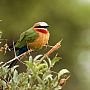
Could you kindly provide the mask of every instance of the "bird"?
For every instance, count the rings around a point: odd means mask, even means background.
[[[19,38],[15,44],[16,55],[18,56],[25,52],[29,50],[34,50],[39,49],[46,45],[46,43],[47,45],[49,40],[50,34],[47,28],[50,26],[45,22],[38,22],[36,23],[32,26],[32,27],[25,31],[21,33]],[[19,60],[14,60],[10,65],[9,67],[11,68],[13,64],[17,62]]]

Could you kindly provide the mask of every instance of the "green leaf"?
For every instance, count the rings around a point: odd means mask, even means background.
[[[58,74],[58,79],[60,79],[60,77],[65,75],[65,74],[69,76],[70,74],[69,70],[65,69],[63,69],[59,71]]]
[[[8,71],[9,71],[8,66],[4,67],[0,67],[0,75],[1,77],[7,75]]]
[[[39,55],[37,55],[34,59],[35,62],[37,60],[44,55],[41,54]]]
[[[49,65],[51,68],[52,64],[51,59],[49,57],[47,58],[48,60]]]
[[[29,62],[32,62],[33,60],[32,56],[29,56]]]
[[[18,85],[17,85],[20,89],[19,90],[22,88],[22,90],[27,90],[24,88],[28,87],[28,78],[29,80],[28,74],[24,73],[20,73],[18,76]]]
[[[43,63],[44,64],[39,64],[37,67],[38,70],[43,71],[47,69],[49,67],[47,65]]]
[[[53,65],[61,59],[61,57],[54,57],[51,62],[52,64]]]
[[[50,74],[46,76],[45,75],[44,80],[49,80],[47,79],[53,80],[52,76],[54,75]]]
[[[11,68],[11,73],[13,73],[18,66],[19,68],[19,65],[16,65]]]
[[[1,82],[0,80],[0,90],[3,85],[3,89],[1,90],[5,90],[6,86],[7,88],[6,82],[2,80]]]
[[[62,88],[63,87],[58,85],[54,90],[61,90]]]
[[[47,65],[47,69],[48,68],[48,64],[45,59],[44,61],[43,59],[44,64]]]
[[[43,84],[43,80],[37,75],[36,77],[38,81],[38,83],[42,84],[41,83]]]
[[[25,61],[26,66],[29,68],[33,69],[33,63],[29,61]]]
[[[13,74],[13,78],[14,82],[18,82],[17,76],[18,78],[18,73],[16,69]]]

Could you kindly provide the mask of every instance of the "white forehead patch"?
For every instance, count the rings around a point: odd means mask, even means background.
[[[37,23],[41,26],[47,26],[49,25],[45,22],[39,22]]]

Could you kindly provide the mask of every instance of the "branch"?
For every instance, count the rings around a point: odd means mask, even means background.
[[[62,39],[57,43],[45,54],[44,55],[39,61],[40,64],[43,60],[44,59],[51,55],[54,51],[58,50],[61,46],[61,43],[63,39]]]
[[[48,57],[50,55],[55,51],[61,47],[61,41],[57,42],[59,43],[55,43],[57,44],[53,46],[46,54]]]
[[[14,60],[18,60],[18,61],[24,57],[25,56],[33,50],[29,50],[20,55],[15,57],[16,58],[14,58],[10,60],[4,64],[2,65],[5,66],[10,63],[14,61]]]
[[[41,63],[43,60],[44,59],[48,56],[50,55],[55,51],[61,47],[61,44],[62,40],[61,40],[53,46],[46,54],[43,54],[45,55],[41,58],[39,63]],[[14,58],[10,60],[4,64],[2,65],[5,66],[15,60],[18,60],[19,61],[28,54],[34,50],[29,50],[20,55],[15,57],[16,58]]]

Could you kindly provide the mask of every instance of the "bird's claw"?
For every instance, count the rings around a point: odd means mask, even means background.
[[[43,45],[47,48],[47,47],[51,47],[52,48],[54,46],[47,45]]]

